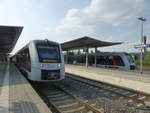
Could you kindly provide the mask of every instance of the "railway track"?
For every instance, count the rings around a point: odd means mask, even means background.
[[[123,97],[132,101],[138,104],[136,105],[139,106],[143,106],[141,107],[145,110],[150,110],[150,94],[142,93],[144,92],[139,92],[135,90],[129,89],[114,85],[102,82],[96,81],[89,79],[88,79],[84,77],[80,77],[76,75],[67,74],[66,78],[67,77],[68,78],[79,82],[93,87],[97,89],[106,91],[110,93],[112,93],[119,96]]]
[[[36,89],[40,95],[49,107],[51,107],[54,112],[55,113],[104,113],[102,109],[98,109],[93,106],[94,105],[89,104],[86,102],[82,100],[68,91],[66,91],[66,90],[59,87],[55,85],[49,85],[48,87],[44,86],[44,87],[39,86],[37,87],[36,85]]]

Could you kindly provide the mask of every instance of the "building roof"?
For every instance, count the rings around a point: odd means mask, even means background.
[[[100,47],[110,46],[115,45],[122,44],[122,42],[110,42],[102,41],[95,39],[94,39],[90,37],[84,36],[84,37],[73,40],[67,42],[61,43],[62,49],[65,50],[75,49],[89,47],[89,48]]]
[[[0,54],[4,54],[2,55],[10,53],[13,49],[22,31],[23,27],[19,26],[0,26]]]

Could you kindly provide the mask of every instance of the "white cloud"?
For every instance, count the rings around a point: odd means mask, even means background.
[[[107,37],[105,41],[111,41],[115,38],[112,36],[108,36],[110,37]]]
[[[123,33],[123,35],[127,35],[128,39],[121,39],[123,40],[127,40],[129,43],[125,43],[121,45],[113,46],[111,47],[101,48],[101,50],[108,51],[128,51],[126,52],[138,51],[133,47],[136,42],[132,44],[133,40],[130,43],[130,39],[133,35],[128,33],[129,32],[131,33],[131,31],[125,31],[124,32],[120,30],[121,32],[120,34],[113,33],[112,29],[114,29],[118,30],[122,28],[124,26],[132,24],[137,21],[137,17],[141,16],[146,10],[147,12],[147,6],[144,0],[95,0],[91,0],[91,3],[87,6],[81,9],[70,9],[65,16],[61,21],[61,24],[54,28],[51,28],[51,31],[54,31],[58,33],[66,33],[66,37],[73,36],[77,37],[78,36],[86,36],[84,35],[90,36],[94,34],[95,36],[95,33],[97,38],[100,34],[101,40],[110,41],[118,41],[119,37],[121,37],[121,33]],[[69,40],[71,39],[69,38],[65,38]],[[74,34],[75,35],[70,35],[70,34]]]
[[[135,18],[145,9],[145,5],[144,0],[102,0],[91,0],[91,4],[88,6],[84,8],[80,9],[70,9],[62,20],[60,25],[53,29],[54,31],[59,32],[74,33],[83,35],[87,35],[91,34],[95,32],[101,31],[101,32],[105,29],[107,25],[110,26],[118,26],[122,25],[135,21]],[[129,21],[129,19],[132,20],[134,21]]]

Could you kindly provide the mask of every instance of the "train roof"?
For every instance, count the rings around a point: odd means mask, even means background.
[[[12,56],[14,56],[20,52],[21,51],[25,49],[26,47],[27,49],[27,46],[31,43],[37,44],[41,44],[42,46],[42,44],[46,45],[44,44],[48,42],[48,44],[53,45],[59,45],[59,43],[52,41],[51,41],[47,39],[43,40],[42,39],[40,40],[32,40],[19,50]]]
[[[99,52],[97,53],[104,54],[128,54],[125,52]]]
[[[103,55],[118,55],[129,54],[125,52],[100,52],[96,54]]]
[[[107,56],[112,55],[116,55],[129,54],[125,52],[98,52],[96,53],[89,53],[89,55],[96,55],[94,54]],[[75,54],[75,57],[77,55],[81,55],[81,56],[86,54],[81,54],[83,53],[79,54]]]
[[[29,43],[42,44],[46,44],[46,43],[54,45],[56,44],[56,45],[60,44],[57,42],[51,41],[47,39],[43,40],[31,40]]]

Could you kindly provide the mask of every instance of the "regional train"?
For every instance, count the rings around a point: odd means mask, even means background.
[[[57,81],[61,80],[65,78],[64,60],[61,47],[60,44],[46,39],[47,40],[35,40],[31,41],[14,55],[13,57],[12,55],[12,61],[18,66],[21,71],[25,72],[28,79],[32,81],[45,82]]]
[[[131,55],[125,52],[101,52],[97,53],[89,53],[88,58],[88,62],[89,66],[94,66],[95,64],[95,56],[96,54],[97,67],[110,68],[116,69],[127,70],[134,70],[136,67],[133,59]],[[85,63],[86,55],[84,54],[78,54],[74,55],[68,55],[67,59],[69,60],[67,62],[70,64],[85,65]]]

